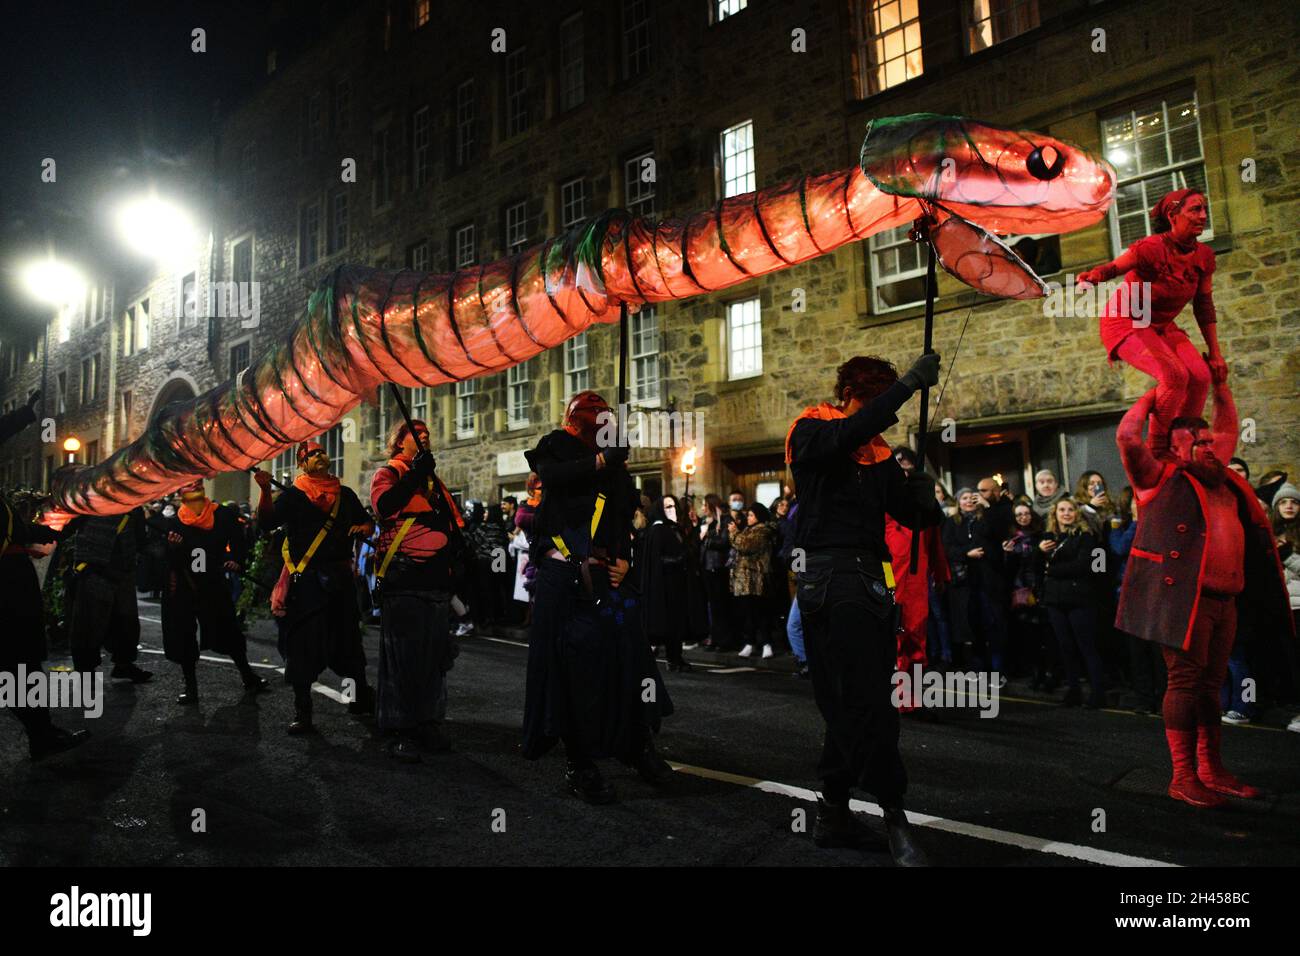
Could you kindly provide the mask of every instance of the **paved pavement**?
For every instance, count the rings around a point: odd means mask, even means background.
[[[745,662],[697,653],[707,664],[688,674],[665,674],[678,710],[659,739],[660,751],[680,769],[668,787],[657,791],[617,763],[605,766],[621,797],[612,807],[588,807],[562,790],[560,754],[529,763],[518,755],[526,649],[510,635],[467,639],[451,676],[450,734],[456,750],[408,768],[390,759],[372,721],[353,718],[329,695],[339,680],[327,673],[316,708],[319,736],[288,738],[293,695],[278,677],[271,693],[246,699],[233,666],[220,660],[200,662],[202,704],[194,710],[176,706],[180,671],[162,659],[157,606],[143,604],[143,664],[157,673],[147,686],[109,686],[104,714],[97,720],[62,712],[60,723],[91,728],[95,740],[75,751],[32,765],[15,723],[0,735],[0,863],[12,865],[352,864],[890,865],[885,855],[817,850],[811,840],[813,772],[822,732],[809,685],[775,669],[789,662]],[[1202,813],[1163,797],[1168,763],[1160,719],[1115,711],[1068,710],[1006,691],[994,720],[954,708],[904,717],[903,750],[910,777],[909,805],[935,861],[953,865],[1294,865],[1300,858],[1300,735],[1262,727],[1224,727],[1226,760],[1241,776],[1270,790],[1267,800]],[[256,625],[249,657],[272,674],[279,663],[269,625]],[[372,662],[378,634],[369,628],[366,640]],[[195,833],[196,810],[201,810],[207,829]]]

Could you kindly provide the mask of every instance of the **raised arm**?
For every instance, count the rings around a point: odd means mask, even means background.
[[[1124,274],[1135,268],[1138,263],[1137,255],[1131,247],[1113,261],[1106,263],[1080,274],[1076,278],[1076,288],[1088,285],[1094,285]]]
[[[1158,480],[1163,467],[1142,440],[1142,428],[1150,414],[1155,401],[1155,390],[1152,389],[1140,398],[1122,418],[1116,432],[1117,443],[1125,470],[1135,490],[1145,490],[1154,486]]]
[[[1216,377],[1213,389],[1214,409],[1214,419],[1212,425],[1214,436],[1214,449],[1216,457],[1222,462],[1226,464],[1235,453],[1237,444],[1239,423],[1237,410],[1233,396],[1225,378]]]

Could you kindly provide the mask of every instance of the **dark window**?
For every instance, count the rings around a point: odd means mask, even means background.
[[[320,213],[319,203],[314,202],[302,206],[300,210],[299,255],[299,267],[303,268],[312,265],[317,261],[319,253]]]

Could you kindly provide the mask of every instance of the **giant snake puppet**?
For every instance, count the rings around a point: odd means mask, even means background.
[[[164,496],[199,477],[247,469],[333,426],[384,382],[410,387],[435,386],[502,372],[600,323],[618,322],[622,305],[633,307],[713,292],[804,262],[883,231],[918,221],[944,270],[983,293],[1008,299],[1044,296],[1046,285],[997,235],[1066,233],[1094,224],[1107,212],[1115,189],[1115,173],[1107,162],[1076,146],[1034,131],[1012,130],[953,116],[915,114],[871,121],[857,166],[725,199],[684,219],[654,220],[613,209],[507,258],[445,274],[340,265],[310,296],[303,316],[278,343],[237,376],[190,400],[166,406],[139,437],[96,465],[59,472],[51,494],[57,511],[112,515]]]

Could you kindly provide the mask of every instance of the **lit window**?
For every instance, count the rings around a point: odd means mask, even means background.
[[[873,312],[879,313],[924,301],[926,290],[926,259],[922,245],[907,238],[911,225],[903,225],[893,229],[877,233],[869,238],[871,281],[873,300]]]
[[[564,342],[565,397],[566,401],[576,393],[590,389],[590,371],[588,363],[588,333],[584,332]]]
[[[856,5],[854,25],[857,42],[855,69],[858,97],[864,98],[922,75],[923,64],[918,0],[860,0]]]
[[[456,438],[469,438],[474,436],[476,431],[475,405],[477,390],[477,383],[475,379],[457,381],[455,388],[456,414],[455,422]]]
[[[509,138],[526,130],[529,124],[528,105],[528,74],[524,48],[520,48],[509,54],[506,61],[506,72],[505,85],[506,101],[505,136]]]
[[[455,268],[460,269],[474,264],[476,256],[475,249],[475,235],[473,223],[456,228],[454,239],[455,259]]]
[[[720,21],[745,9],[747,5],[747,0],[714,0],[714,6],[715,22]]]
[[[1115,167],[1118,179],[1115,200],[1109,213],[1112,247],[1116,255],[1136,241],[1150,234],[1149,211],[1164,194],[1175,189],[1190,188],[1206,191],[1207,184],[1197,98],[1194,90],[1187,89],[1166,97],[1154,97],[1121,111],[1103,114],[1101,124],[1104,157]],[[1213,237],[1213,216],[1199,239],[1206,241]]]
[[[586,181],[580,177],[561,184],[561,227],[567,229],[583,219],[586,213]]]
[[[728,378],[732,380],[756,376],[762,374],[762,335],[760,301],[755,298],[728,305],[727,339],[728,343]]]
[[[755,190],[755,174],[753,132],[753,125],[751,119],[721,132],[721,150],[723,174],[723,198],[731,197]]]
[[[972,53],[985,49],[1026,32],[1039,26],[1038,0],[965,0],[963,7],[967,33],[967,52]]]
[[[622,0],[622,75],[624,79],[630,79],[648,70],[651,63],[651,24],[649,4],[648,0]]]
[[[653,406],[660,403],[660,371],[659,366],[660,338],[656,307],[652,305],[643,305],[639,311],[629,316],[629,329],[631,370],[630,396],[633,403]]]
[[[130,307],[125,312],[123,316],[122,327],[122,341],[123,355],[128,357],[134,353],[135,337],[135,311],[134,307]]]
[[[431,115],[429,107],[422,107],[414,113],[412,132],[413,154],[413,176],[414,186],[418,188],[430,180],[432,171],[431,126]]]
[[[150,311],[150,299],[144,299],[139,303],[136,318],[136,352],[141,351],[149,347],[150,341],[151,326]]]
[[[560,84],[561,110],[567,111],[581,105],[585,99],[584,29],[582,13],[577,13],[563,21],[560,26]]]
[[[526,202],[518,202],[506,208],[505,215],[505,226],[507,253],[512,254],[524,248],[528,239],[526,208]]]
[[[525,428],[531,424],[530,415],[532,396],[530,374],[531,362],[526,361],[507,369],[507,428],[512,429]]]
[[[414,12],[414,28],[418,29],[428,23],[430,19],[431,0],[415,0],[413,12]]]
[[[331,473],[336,476],[341,476],[344,464],[344,444],[342,423],[335,426],[325,433],[317,437],[317,441],[323,446],[330,459]]]
[[[654,150],[635,155],[624,163],[625,193],[624,207],[635,216],[653,216],[657,210],[655,204],[657,171]]]
[[[192,272],[185,275],[180,281],[180,294],[179,298],[182,303],[182,325],[187,328],[198,324],[199,313],[197,273]]]

